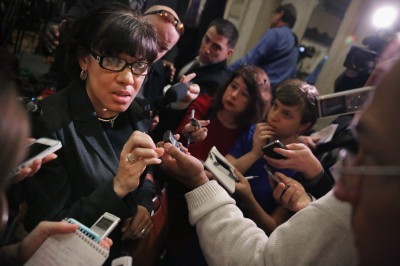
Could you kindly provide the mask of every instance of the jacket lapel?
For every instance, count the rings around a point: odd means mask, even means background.
[[[87,142],[115,175],[117,172],[119,162],[107,137],[103,129],[98,121],[94,110],[84,87],[80,86],[74,86],[75,88],[71,90],[68,96],[68,100],[71,107],[72,118],[76,127],[76,132],[84,138]]]

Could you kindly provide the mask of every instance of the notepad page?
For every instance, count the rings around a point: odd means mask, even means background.
[[[92,265],[94,266],[103,264],[108,257],[109,251],[101,246],[97,243],[78,230],[74,233],[53,235],[48,238],[39,248],[25,265],[30,266],[40,266],[44,265],[49,266],[57,265],[61,266],[80,265]]]

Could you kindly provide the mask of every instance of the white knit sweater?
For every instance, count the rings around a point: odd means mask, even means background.
[[[290,220],[278,227],[269,237],[250,220],[243,217],[242,212],[236,207],[235,202],[221,186],[215,181],[210,181],[185,195],[189,209],[189,217],[191,224],[196,226],[197,232],[204,255],[209,265],[243,265],[247,266],[260,265],[356,265],[358,261],[356,250],[354,246],[354,239],[350,225],[350,219],[351,209],[349,205],[336,199],[332,191],[293,216]]]

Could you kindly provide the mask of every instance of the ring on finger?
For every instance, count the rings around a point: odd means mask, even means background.
[[[135,157],[132,153],[128,153],[126,156],[126,161],[130,163],[131,164],[133,164],[139,160],[136,158]]]

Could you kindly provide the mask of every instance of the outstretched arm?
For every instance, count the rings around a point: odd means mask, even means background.
[[[199,237],[202,249],[208,263],[212,265],[264,265],[264,255],[268,239],[263,230],[259,229],[253,221],[245,218],[233,200],[223,188],[215,181],[209,181],[204,171],[202,163],[195,158],[187,154],[181,152],[170,144],[164,144],[165,153],[162,158],[162,165],[169,175],[181,182],[192,191],[185,195],[189,209],[189,218],[192,225],[196,225],[196,229]]]

